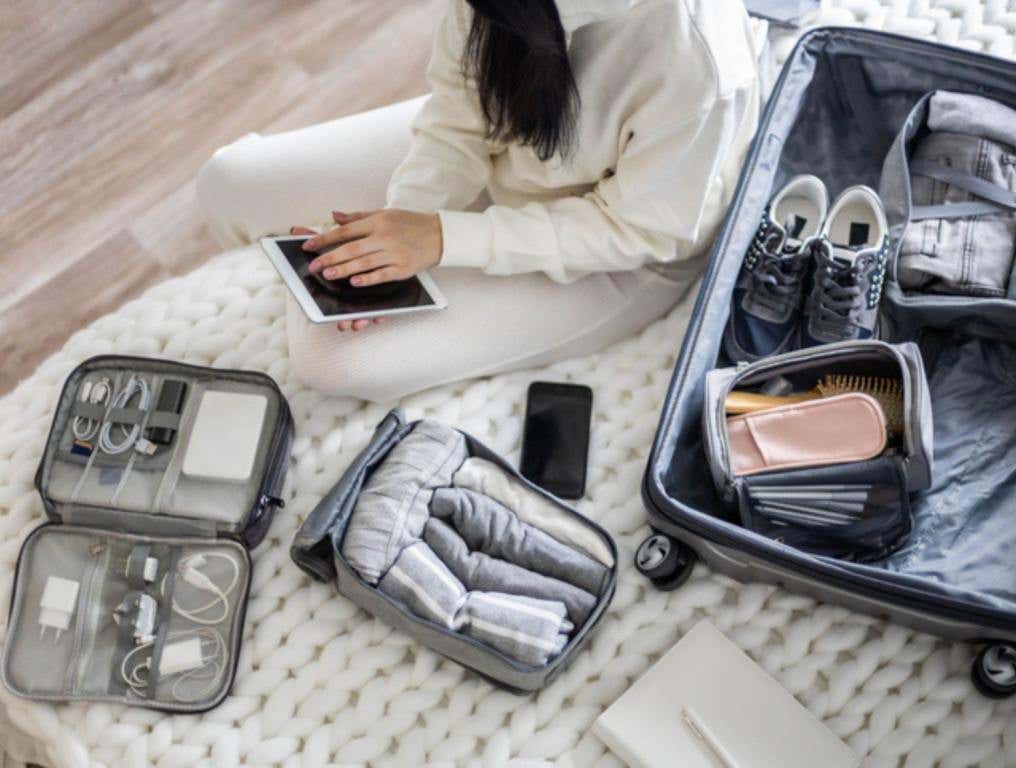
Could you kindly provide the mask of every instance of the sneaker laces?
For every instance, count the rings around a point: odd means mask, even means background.
[[[831,320],[850,321],[852,314],[862,301],[861,275],[861,259],[855,259],[853,263],[833,255],[830,244],[822,241],[815,250],[816,263],[815,282],[818,290],[816,310],[819,320]]]
[[[799,250],[794,246],[791,253],[785,254],[775,250],[772,246],[779,248],[779,239],[770,238],[752,274],[755,298],[772,307],[779,308],[788,300],[796,300],[797,292],[808,260],[803,256],[803,249]]]

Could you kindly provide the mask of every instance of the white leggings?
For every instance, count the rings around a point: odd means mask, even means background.
[[[670,281],[649,270],[594,274],[570,284],[558,284],[538,272],[496,278],[474,269],[437,268],[431,272],[450,305],[443,311],[395,317],[357,333],[337,331],[334,324],[312,324],[292,298],[288,301],[287,326],[291,366],[299,381],[324,393],[386,403],[418,391],[457,380],[546,365],[564,358],[590,354],[632,334],[663,315],[688,293],[689,284]],[[314,126],[270,136],[250,134],[217,151],[200,171],[197,184],[199,202],[213,233],[224,247],[239,247],[267,234],[286,234],[294,224],[313,226],[330,218],[330,210],[356,211],[383,208],[388,178],[410,148],[410,123],[422,103],[421,98]]]

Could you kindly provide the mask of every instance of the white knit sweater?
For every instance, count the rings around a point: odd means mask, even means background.
[[[452,0],[437,33],[427,74],[433,91],[414,124],[412,150],[390,180],[387,206],[440,214],[444,243],[442,266],[474,267],[496,275],[540,271],[563,283],[593,272],[627,270],[647,265],[670,274],[696,269],[723,216],[757,123],[759,104],[755,49],[748,18],[740,0],[557,0],[581,100],[574,153],[565,161],[558,155],[542,163],[531,147],[488,141],[474,84],[463,77],[461,59],[472,11],[463,0]],[[486,188],[494,204],[482,212],[465,212]]]

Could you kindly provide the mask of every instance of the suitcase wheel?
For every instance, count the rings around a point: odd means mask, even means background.
[[[694,551],[685,544],[662,533],[655,533],[643,541],[636,551],[634,560],[636,569],[662,591],[674,590],[681,586],[691,574],[696,558]]]
[[[979,692],[986,697],[998,699],[1008,698],[1016,694],[1016,646],[1005,643],[995,643],[984,648],[975,659],[972,670],[972,681]]]

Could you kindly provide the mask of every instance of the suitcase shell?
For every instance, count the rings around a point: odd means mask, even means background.
[[[729,314],[730,297],[745,253],[771,194],[796,173],[813,173],[827,182],[831,198],[850,184],[864,184],[879,189],[884,161],[913,106],[927,93],[940,88],[975,93],[1016,106],[1016,63],[985,55],[885,33],[853,28],[819,28],[804,35],[787,61],[766,108],[723,227],[716,243],[673,375],[643,482],[643,495],[651,527],[683,543],[714,569],[741,580],[772,583],[809,596],[950,639],[1004,642],[1016,640],[1016,599],[995,599],[990,595],[965,595],[927,578],[886,579],[868,569],[808,555],[740,527],[726,509],[707,472],[701,422],[706,373],[731,363],[720,360],[721,338]],[[999,556],[994,564],[1010,583],[1016,582],[1016,564]],[[891,228],[907,207],[886,200]],[[901,307],[895,303],[886,314],[899,316]]]

